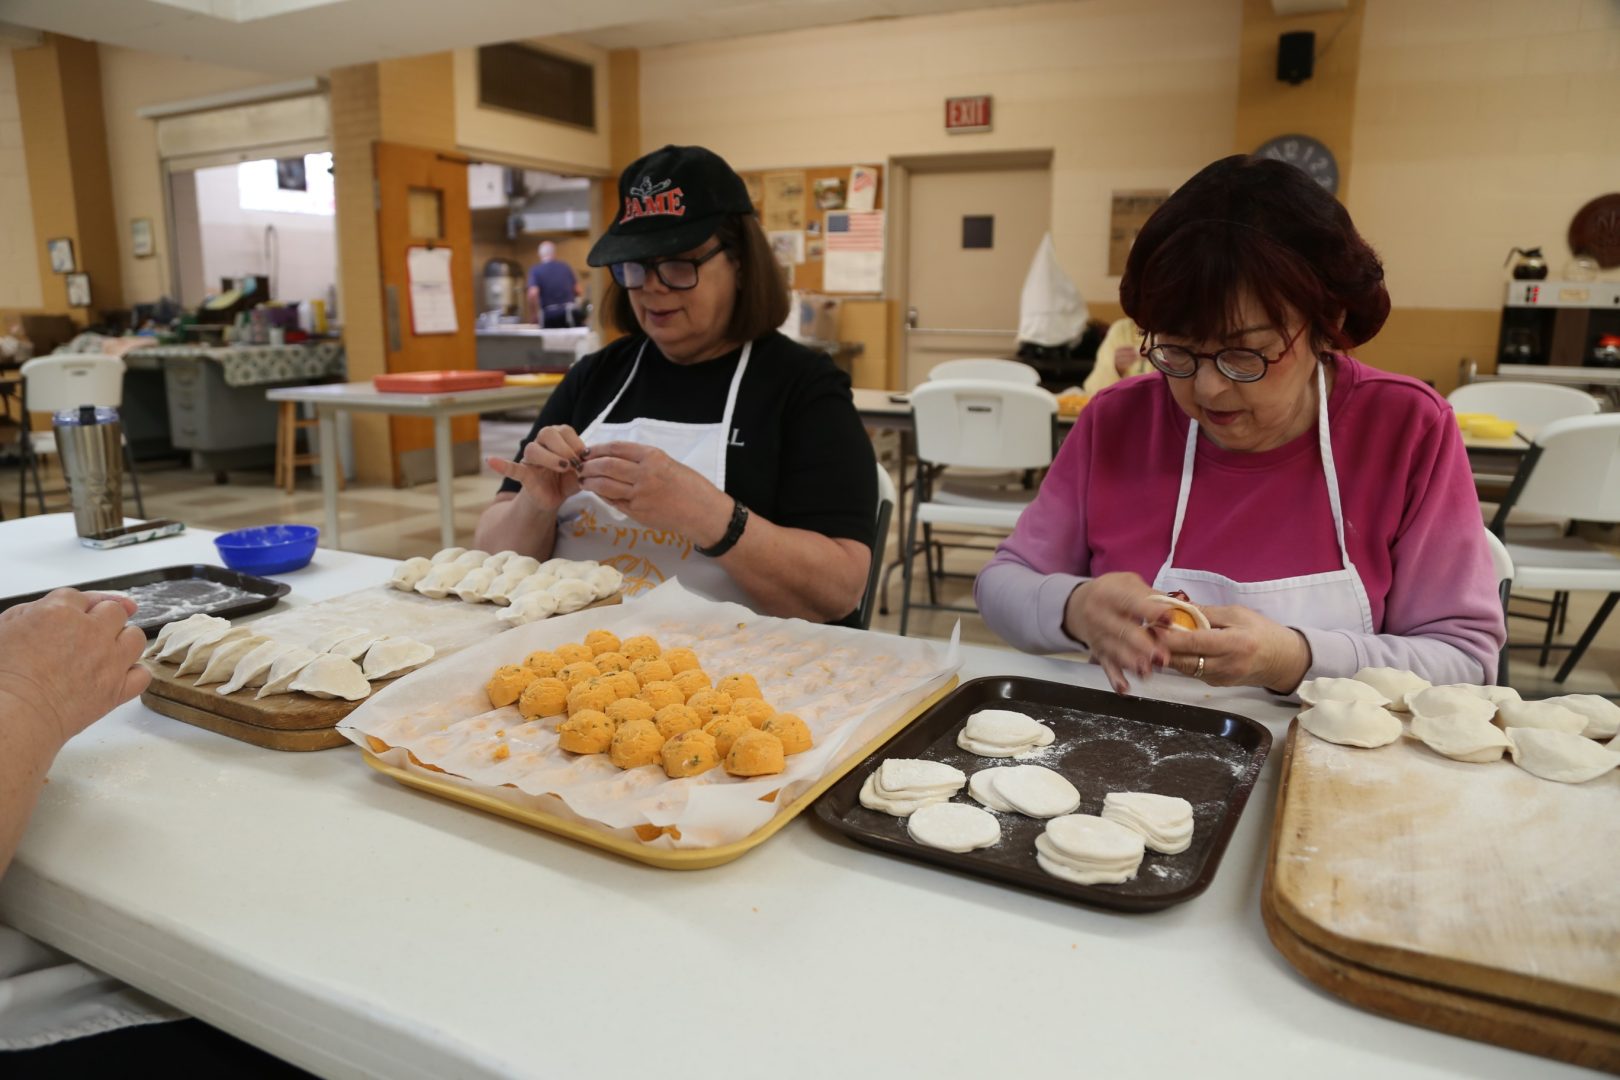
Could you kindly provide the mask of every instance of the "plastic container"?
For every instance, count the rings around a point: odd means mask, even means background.
[[[284,573],[304,567],[310,562],[317,545],[320,530],[314,526],[296,525],[273,525],[238,530],[218,536],[214,542],[226,566],[234,570],[254,574]]]

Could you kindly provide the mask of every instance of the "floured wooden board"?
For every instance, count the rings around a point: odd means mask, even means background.
[[[1268,871],[1266,903],[1283,929],[1313,950],[1380,975],[1493,1002],[1495,1006],[1556,1014],[1613,1035],[1620,1027],[1620,780],[1614,773],[1576,786],[1539,780],[1505,760],[1487,765],[1456,763],[1407,738],[1373,751],[1337,746],[1304,734],[1295,722],[1284,750],[1285,770]],[[1422,995],[1413,993],[1411,1015],[1385,1006],[1379,1010],[1426,1024]]]
[[[376,586],[238,624],[278,640],[304,645],[325,633],[348,627],[418,640],[435,647],[435,661],[492,638],[510,628],[496,617],[505,608],[490,604],[471,604],[452,599],[436,600],[383,586]],[[227,696],[216,693],[218,684],[195,688],[193,675],[175,679],[176,665],[147,661],[154,678],[142,701],[161,714],[273,749],[302,750],[325,749],[343,745],[347,740],[335,732],[335,725],[363,702],[321,699],[297,692],[258,699],[256,688],[245,688]],[[373,695],[393,680],[371,683]],[[617,597],[599,603],[617,603]]]

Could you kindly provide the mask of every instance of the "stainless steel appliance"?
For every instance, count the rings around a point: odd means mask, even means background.
[[[1517,280],[1508,282],[1498,344],[1498,365],[1604,366],[1608,353],[1600,348],[1604,338],[1620,335],[1620,282],[1589,282]]]
[[[496,311],[505,316],[519,316],[521,312],[524,293],[523,286],[524,276],[522,266],[513,260],[504,258],[492,258],[486,262],[484,270],[484,297],[481,311]]]

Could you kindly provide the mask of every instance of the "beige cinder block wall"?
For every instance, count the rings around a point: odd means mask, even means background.
[[[37,311],[42,305],[41,267],[34,254],[43,242],[36,237],[12,51],[0,48],[0,251],[8,252],[10,257],[0,261],[0,311]],[[1,333],[10,327],[0,326]]]

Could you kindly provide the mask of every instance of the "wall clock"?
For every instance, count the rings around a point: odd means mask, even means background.
[[[1256,156],[1271,158],[1297,166],[1331,194],[1337,195],[1340,179],[1338,166],[1332,151],[1320,141],[1307,135],[1290,134],[1275,137],[1267,141],[1254,152]]]

